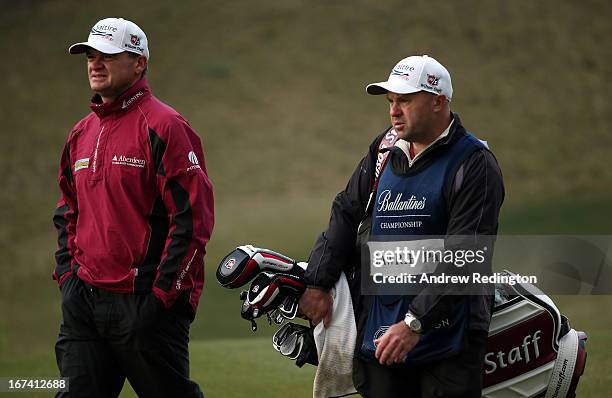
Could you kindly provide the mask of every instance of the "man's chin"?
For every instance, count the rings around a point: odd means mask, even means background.
[[[396,132],[397,132],[401,139],[402,137],[406,135],[406,125],[404,124],[393,124],[392,126],[395,131]]]
[[[407,132],[405,128],[395,128],[396,133],[398,134],[398,138],[400,139],[407,140],[409,133]]]
[[[90,82],[90,88],[93,92],[101,94],[103,92],[108,88],[108,85],[106,84],[95,82]]]

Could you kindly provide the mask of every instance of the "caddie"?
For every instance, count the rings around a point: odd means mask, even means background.
[[[447,69],[431,56],[423,55],[403,58],[394,66],[387,80],[367,85],[367,93],[384,97],[388,102],[391,125],[372,142],[367,153],[357,166],[346,187],[333,201],[329,226],[319,237],[311,253],[305,278],[309,286],[299,302],[300,310],[316,324],[331,321],[332,297],[330,292],[343,270],[349,278],[357,327],[356,351],[353,366],[353,382],[359,394],[369,397],[481,397],[482,372],[493,299],[491,294],[455,296],[441,290],[409,296],[364,295],[359,278],[367,277],[360,270],[361,246],[356,244],[358,235],[381,236],[493,236],[497,233],[499,212],[504,198],[504,187],[500,169],[494,156],[484,143],[466,131],[458,115],[450,110],[453,93],[451,77]],[[388,307],[402,310],[385,328],[372,322]],[[441,334],[437,328],[453,316],[462,330],[449,329]],[[432,345],[432,336],[438,336]]]
[[[72,128],[61,156],[58,179],[61,195],[53,219],[58,232],[57,264],[53,275],[61,287],[62,321],[55,349],[60,376],[69,378],[69,391],[57,394],[62,397],[118,397],[127,378],[139,397],[204,397],[201,388],[189,377],[189,327],[195,316],[203,285],[205,248],[213,229],[213,190],[207,174],[201,141],[189,123],[176,111],[153,96],[145,76],[150,58],[148,41],[144,32],[133,22],[120,18],[107,18],[99,21],[92,27],[87,40],[70,46],[70,54],[85,54],[89,84],[94,94],[90,104],[91,112]]]

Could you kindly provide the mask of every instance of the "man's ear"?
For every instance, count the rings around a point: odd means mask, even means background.
[[[147,68],[148,62],[147,58],[143,56],[139,56],[137,59],[137,63],[136,70],[137,74],[142,75],[142,74]]]
[[[439,112],[445,110],[448,101],[446,96],[442,95],[435,95],[433,101],[433,111],[435,112]]]

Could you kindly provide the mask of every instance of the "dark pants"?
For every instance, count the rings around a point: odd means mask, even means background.
[[[107,292],[87,285],[73,274],[62,285],[62,312],[63,318],[56,347],[56,357],[61,376],[69,378],[69,392],[59,393],[57,397],[118,397],[126,377],[139,397],[204,397],[199,386],[189,379],[189,365],[188,348],[190,317],[174,308],[167,310],[159,300],[151,294],[133,295]]]
[[[432,397],[459,398],[480,398],[482,387],[482,370],[486,348],[487,332],[483,331],[470,331],[468,334],[467,345],[458,355],[430,364],[413,367],[400,366],[394,367],[383,366],[376,362],[356,358],[354,362],[354,369],[353,378],[357,389],[361,395],[367,398],[428,398]]]

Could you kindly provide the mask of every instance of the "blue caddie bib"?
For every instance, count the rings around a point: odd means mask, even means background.
[[[418,236],[446,236],[449,218],[448,206],[444,194],[445,187],[452,182],[461,164],[475,151],[486,146],[471,134],[465,134],[453,143],[448,145],[429,165],[415,173],[404,175],[395,174],[388,161],[382,173],[375,195],[372,216],[371,240],[388,241],[414,239]],[[418,343],[409,353],[405,360],[405,364],[414,365],[439,360],[458,353],[463,345],[469,320],[469,306],[467,297],[456,297],[450,316],[439,325],[422,335]],[[405,315],[414,296],[377,295],[372,298],[361,346],[361,355],[367,359],[373,359],[376,346],[373,341],[383,335],[390,326],[404,319]]]

